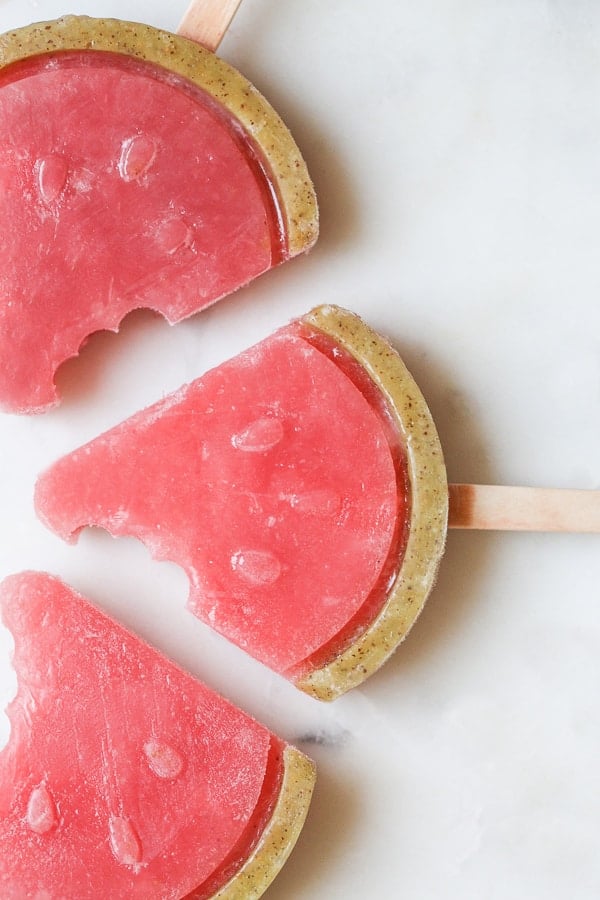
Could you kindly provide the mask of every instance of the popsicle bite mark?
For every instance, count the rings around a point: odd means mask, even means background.
[[[299,688],[323,700],[331,700],[363,681],[383,664],[405,637],[416,620],[433,586],[444,550],[448,517],[448,488],[442,450],[433,420],[422,394],[399,356],[389,343],[354,314],[335,306],[323,306],[315,309],[301,320],[303,324],[316,329],[337,342],[364,368],[381,394],[401,436],[407,455],[410,496],[410,516],[404,557],[397,576],[391,585],[385,604],[370,626],[357,636],[351,645],[333,659],[308,674],[301,674],[295,682]]]
[[[0,617],[0,755],[10,739],[10,721],[8,710],[15,699],[18,691],[16,671],[11,663],[14,653],[14,641],[10,630],[5,626]]]

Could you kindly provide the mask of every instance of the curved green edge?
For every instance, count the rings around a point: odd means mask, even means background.
[[[312,795],[316,778],[315,766],[307,757],[291,746],[287,746],[284,751],[282,786],[274,811],[254,851],[236,875],[213,896],[210,900],[256,900],[265,892],[285,863],[299,836],[305,821]]]
[[[417,618],[433,586],[445,545],[448,513],[448,486],[441,444],[430,412],[422,394],[400,357],[387,341],[354,314],[335,306],[320,306],[299,320],[323,332],[339,344],[360,363],[384,396],[402,438],[406,453],[411,494],[410,516],[407,545],[401,568],[380,614],[355,642],[329,663],[295,680],[296,687],[321,700],[331,700],[363,682],[385,662],[405,637]]]
[[[202,46],[190,40],[150,26],[118,20],[69,15],[52,21],[32,24],[0,35],[0,69],[17,62],[40,55],[68,51],[92,50],[118,53],[153,63],[194,83],[227,109],[261,150],[277,190],[287,239],[287,256],[292,257],[311,248],[318,235],[318,210],[314,189],[303,158],[287,127],[263,96],[239,72]]]

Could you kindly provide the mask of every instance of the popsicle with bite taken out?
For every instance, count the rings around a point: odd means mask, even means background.
[[[75,16],[31,25],[0,36],[0,117],[5,138],[0,146],[0,358],[0,410],[21,413],[43,411],[59,402],[53,376],[63,361],[76,355],[90,334],[101,329],[117,330],[124,317],[135,308],[151,308],[174,324],[208,306],[278,264],[310,249],[318,233],[318,215],[313,187],[300,151],[280,118],[258,91],[239,73],[191,36],[215,44],[228,19],[213,15],[234,12],[232,4],[212,2],[192,5],[182,37],[140,24]]]
[[[302,689],[322,699],[331,699],[359,684],[381,666],[407,634],[431,590],[444,549],[449,512],[451,526],[600,530],[600,492],[543,492],[520,489],[448,485],[440,440],[425,399],[394,348],[356,315],[334,306],[320,307],[55,463],[38,479],[35,502],[40,518],[63,538],[72,542],[85,525],[100,526],[114,535],[133,535],[145,543],[155,558],[174,561],[183,567],[190,579],[189,607],[197,616]]]
[[[35,501],[40,518],[66,540],[74,540],[83,525],[101,526],[114,535],[133,535],[143,541],[157,559],[168,559],[182,565],[190,579],[189,607],[196,615],[257,658],[315,696],[331,698],[363,680],[384,661],[415,620],[432,585],[444,545],[448,495],[443,458],[435,427],[422,395],[395,351],[356,316],[334,307],[320,307],[56,463],[38,480]]]
[[[14,663],[19,689],[8,710],[11,726],[9,742],[0,753],[0,894],[3,898],[66,897],[90,900],[99,896],[173,900],[189,896],[201,900],[252,900],[261,896],[284,863],[302,829],[316,776],[308,759],[113,621],[60,581],[43,573],[27,572],[7,578],[0,586],[0,612],[15,641]]]

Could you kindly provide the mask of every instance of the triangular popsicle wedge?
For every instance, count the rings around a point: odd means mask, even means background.
[[[386,660],[414,623],[434,581],[445,540],[448,492],[442,452],[433,421],[418,387],[391,346],[353,314],[335,307],[321,307],[54,464],[38,481],[35,502],[40,518],[66,540],[75,540],[82,526],[97,525],[116,535],[134,535],[145,543],[155,558],[174,561],[183,567],[190,579],[189,608],[204,621],[302,689],[322,699],[331,699],[360,683]]]
[[[69,16],[50,22],[34,24],[0,36],[0,115],[4,136],[0,154],[0,410],[21,413],[42,411],[58,403],[53,375],[64,360],[76,355],[89,335],[101,329],[117,330],[122,319],[135,308],[151,308],[175,324],[233,291],[274,266],[311,248],[319,231],[315,192],[300,152],[284,123],[257,90],[238,72],[197,42],[144,25],[107,19]]]
[[[252,900],[261,896],[284,863],[302,828],[314,785],[314,767],[308,759],[117,624],[60,581],[44,573],[27,572],[7,578],[0,586],[0,611],[15,640],[14,662],[19,689],[8,710],[11,724],[9,743],[0,753],[0,896],[9,900],[27,897],[69,897],[90,900],[99,896],[173,900],[192,895],[197,900]]]
[[[54,464],[37,482],[36,508],[43,521],[66,540],[74,542],[81,527],[97,524],[115,535],[136,535],[158,559],[169,559],[183,566],[190,579],[189,608],[200,618],[304,690],[321,699],[332,699],[362,682],[385,662],[413,625],[433,585],[444,547],[447,526],[465,528],[600,531],[600,492],[534,489],[483,485],[448,485],[440,441],[424,398],[396,351],[352,312],[325,305]]]

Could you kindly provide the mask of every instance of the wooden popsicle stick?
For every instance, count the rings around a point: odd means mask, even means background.
[[[202,45],[213,52],[217,49],[229,26],[242,0],[192,0],[178,28],[177,33]]]
[[[600,533],[600,490],[573,490],[487,485],[449,484],[449,527],[463,529],[594,533]]]

